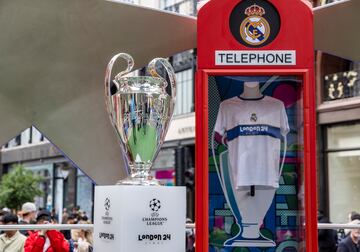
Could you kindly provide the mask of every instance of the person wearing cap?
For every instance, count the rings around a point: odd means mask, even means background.
[[[360,214],[354,211],[350,212],[348,216],[349,221],[348,225],[349,224],[353,223],[351,222],[355,220],[360,220]],[[345,237],[343,238],[345,238],[350,234],[351,230],[352,229],[344,229],[344,233]]]
[[[69,244],[64,237],[63,234],[56,230],[40,230],[42,231],[33,232],[26,240],[24,250],[26,252],[69,252],[70,248]],[[46,210],[42,210],[38,212],[36,220],[38,224],[51,224],[51,213]]]
[[[36,206],[34,203],[30,202],[27,202],[22,205],[21,213],[22,217],[22,220],[19,221],[19,224],[25,225],[28,224],[34,224],[36,221]],[[20,231],[23,235],[28,236],[32,233],[32,231],[22,230]]]
[[[360,242],[359,244],[360,236],[360,229],[351,229],[350,234],[344,239],[339,243],[338,247],[337,252],[360,252]],[[360,225],[360,219],[355,219],[349,224],[353,224]]]
[[[3,252],[24,252],[24,245],[26,238],[26,237],[16,230],[9,230],[4,232],[4,234],[0,235],[0,251]],[[18,218],[15,214],[9,213],[7,213],[3,218],[3,224],[6,225],[14,225],[18,224]]]

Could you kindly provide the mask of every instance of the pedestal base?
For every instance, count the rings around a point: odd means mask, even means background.
[[[96,186],[95,191],[94,232],[94,251],[108,251],[127,252],[131,251],[154,252],[181,252],[185,251],[186,192],[185,187],[145,186],[127,186],[117,185],[115,186]]]
[[[266,238],[261,236],[257,238],[245,238],[241,235],[239,235],[237,236],[232,238],[225,241],[224,246],[227,247],[274,247],[276,246],[275,242]]]

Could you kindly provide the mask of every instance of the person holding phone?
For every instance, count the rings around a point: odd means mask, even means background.
[[[42,230],[33,233],[27,238],[25,243],[24,250],[26,252],[69,252],[70,249],[69,244],[64,237],[62,233],[56,230]],[[37,219],[37,224],[52,224],[51,218],[51,214],[48,210],[43,210],[38,212]]]

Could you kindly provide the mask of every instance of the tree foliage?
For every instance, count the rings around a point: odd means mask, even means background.
[[[40,176],[34,175],[31,171],[26,169],[23,165],[15,165],[11,171],[3,176],[0,183],[0,205],[8,208],[17,210],[21,208],[22,204],[26,202],[33,202],[36,196],[42,196],[43,194],[39,187],[39,183],[44,179]]]

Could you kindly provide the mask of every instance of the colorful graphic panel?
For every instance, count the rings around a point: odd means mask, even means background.
[[[208,140],[209,148],[209,251],[235,252],[286,251],[304,251],[304,230],[302,226],[304,222],[303,207],[303,179],[302,152],[303,148],[302,89],[302,82],[300,78],[293,76],[225,76],[223,77],[209,77],[209,136]],[[277,102],[285,108],[286,118],[289,128],[285,138],[281,139],[281,150],[274,153],[280,153],[275,165],[282,171],[277,184],[265,184],[250,186],[242,186],[241,177],[249,169],[248,175],[257,167],[261,167],[261,161],[268,153],[269,147],[261,147],[259,152],[251,155],[253,160],[243,162],[241,147],[248,139],[243,136],[252,137],[249,147],[253,143],[263,144],[258,136],[268,139],[276,138],[278,134],[272,133],[276,123],[271,123],[271,116],[266,125],[260,124],[262,117],[268,117],[267,113],[250,113],[259,104],[253,101],[238,108],[235,113],[249,113],[249,120],[253,124],[237,126],[227,131],[227,138],[214,131],[215,122],[218,126],[220,104],[235,102],[245,94],[244,83],[253,85],[257,83],[262,98],[267,99],[271,102]],[[229,149],[232,143],[229,134],[235,131],[235,136],[241,136],[236,154],[229,154]],[[264,171],[268,171],[273,164],[264,164]],[[238,170],[243,172],[239,175],[235,175]],[[282,127],[278,126],[281,133]]]

